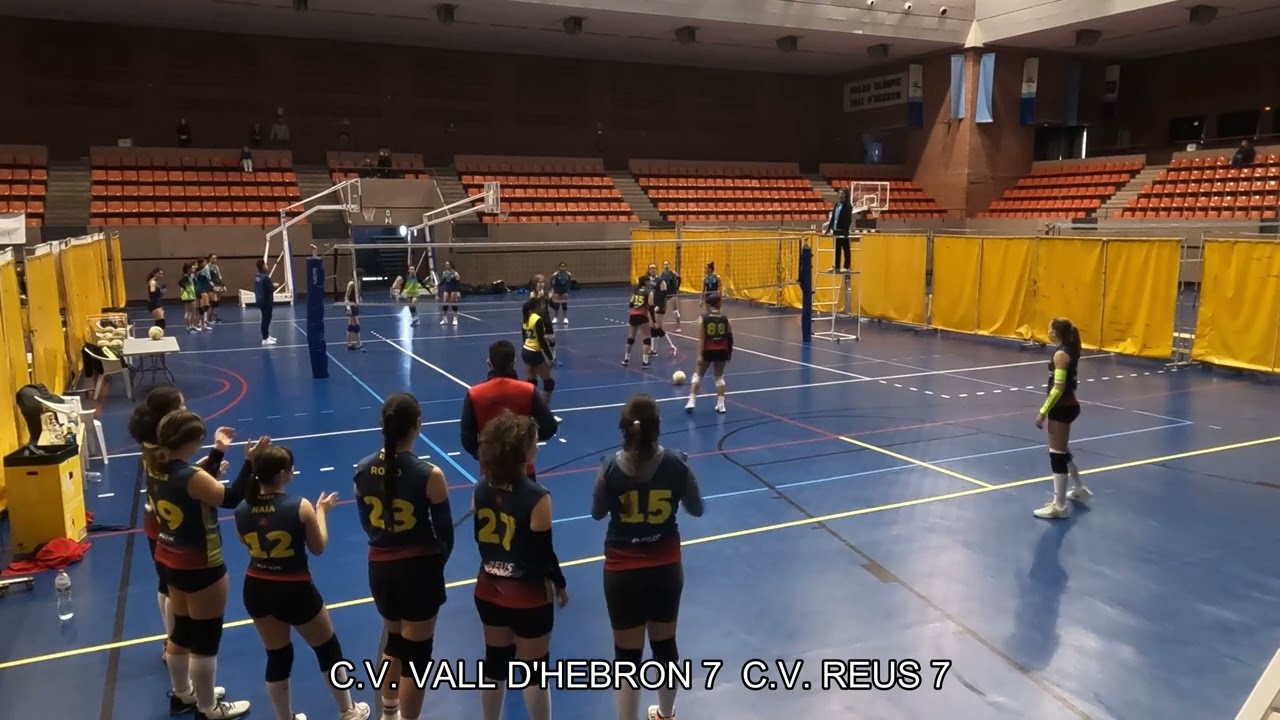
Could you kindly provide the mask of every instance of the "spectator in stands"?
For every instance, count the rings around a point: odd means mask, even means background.
[[[378,177],[387,178],[393,177],[393,160],[389,148],[384,147],[379,150],[378,157],[376,163]]]
[[[839,193],[839,197],[831,212],[830,217],[823,227],[823,232],[830,232],[835,240],[835,255],[834,264],[829,272],[850,272],[851,264],[850,231],[853,221],[853,209],[848,189],[842,189]]]
[[[186,118],[181,118],[177,126],[177,139],[179,147],[190,147],[192,142],[191,129]]]
[[[263,132],[261,123],[254,123],[251,128],[250,137],[250,147],[255,148],[261,148],[263,141]]]
[[[240,165],[243,173],[253,173],[254,171],[253,155],[248,146],[244,146],[240,154]]]
[[[338,126],[337,138],[338,148],[342,150],[349,150],[355,147],[351,125],[349,118],[344,118]]]
[[[283,108],[279,108],[277,116],[271,128],[269,138],[271,143],[278,146],[287,145],[290,139],[290,132],[284,116]]]
[[[1256,152],[1250,139],[1243,139],[1231,161],[1232,167],[1243,167],[1254,163],[1256,156]]]

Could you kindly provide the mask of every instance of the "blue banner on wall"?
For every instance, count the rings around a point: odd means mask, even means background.
[[[961,119],[965,118],[966,102],[965,77],[965,59],[963,54],[952,54],[951,59],[950,118],[955,119]]]
[[[1038,58],[1027,58],[1024,62],[1023,74],[1021,88],[1020,113],[1020,123],[1025,126],[1035,125],[1036,120],[1036,100],[1038,84],[1038,70],[1039,62]]]
[[[993,123],[992,99],[994,82],[994,69],[996,57],[994,53],[987,53],[980,57],[978,84],[974,120],[978,123]]]

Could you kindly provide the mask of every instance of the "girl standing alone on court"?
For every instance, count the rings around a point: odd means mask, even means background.
[[[518,659],[528,664],[532,674],[522,694],[530,720],[551,720],[550,690],[541,687],[541,669],[548,663],[555,602],[562,608],[569,604],[566,581],[553,546],[551,493],[527,477],[526,470],[537,451],[538,433],[534,420],[505,410],[481,431],[479,457],[483,473],[473,498],[474,534],[479,550],[481,565],[475,588],[475,603],[484,628],[485,656],[482,672],[497,688],[481,690],[483,720],[500,720],[511,662]]]
[[[450,261],[445,261],[443,270],[440,275],[439,294],[441,305],[441,317],[440,324],[445,325],[449,323],[449,311],[453,312],[452,326],[456,327],[458,323],[459,308],[457,304],[461,297],[461,278]]]
[[[410,327],[414,327],[418,326],[417,307],[418,298],[421,292],[421,285],[418,279],[416,269],[412,264],[408,268],[404,277],[403,293],[408,302],[411,319]]]
[[[567,263],[561,261],[556,272],[551,276],[551,292],[550,307],[553,325],[558,323],[568,327],[568,309],[569,295],[572,283],[572,275],[567,268]]]
[[[454,533],[446,479],[440,469],[416,456],[413,443],[421,431],[421,407],[416,398],[403,392],[389,396],[381,408],[383,449],[359,462],[354,479],[357,511],[369,543],[369,584],[376,608],[383,620],[386,639],[384,657],[390,679],[399,678],[397,688],[388,683],[381,689],[384,720],[419,720],[426,689],[413,682],[414,671],[423,676],[430,671],[437,614],[445,601],[444,568],[453,547]]]
[[[1072,511],[1068,500],[1083,502],[1088,500],[1092,493],[1080,482],[1078,469],[1069,448],[1070,427],[1080,414],[1080,406],[1075,394],[1078,384],[1078,364],[1081,353],[1081,342],[1078,329],[1067,318],[1057,318],[1052,321],[1048,331],[1050,341],[1057,344],[1052,360],[1049,364],[1050,376],[1046,399],[1039,411],[1035,422],[1037,429],[1047,429],[1049,451],[1054,487],[1051,503],[1033,511],[1037,518],[1056,519],[1069,517]]]
[[[352,351],[364,351],[361,339],[360,312],[358,297],[358,288],[355,280],[350,280],[348,284],[344,296],[345,312],[348,320],[347,333],[347,350]]]
[[[635,395],[625,404],[619,423],[624,447],[604,463],[594,486],[591,515],[596,520],[610,517],[605,539],[604,592],[615,644],[615,661],[640,665],[647,634],[654,661],[674,664],[679,658],[676,635],[683,580],[680,537],[676,517],[679,504],[693,517],[703,516],[703,499],[685,453],[669,450],[659,444],[661,426],[658,405],[650,395]],[[623,682],[616,692],[618,720],[639,720],[639,691]],[[677,689],[673,686],[658,690],[658,704],[648,708],[648,720],[674,720]]]
[[[305,720],[304,716],[292,713],[290,679],[294,656],[290,630],[295,628],[315,654],[327,686],[330,672],[344,657],[324,601],[312,581],[307,554],[322,555],[328,543],[327,513],[336,503],[337,493],[322,493],[314,506],[306,499],[284,492],[293,475],[293,453],[287,448],[274,446],[259,450],[253,459],[253,470],[246,487],[245,498],[235,510],[235,528],[250,557],[243,584],[243,603],[266,649],[266,690],[277,720]],[[341,720],[366,720],[371,713],[368,704],[352,702],[350,691],[330,686]],[[347,680],[345,669],[338,667],[334,680],[341,684]]]

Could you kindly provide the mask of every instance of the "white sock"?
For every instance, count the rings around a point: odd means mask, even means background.
[[[389,699],[384,696],[382,699],[383,711],[383,716],[384,720],[399,720],[399,698]]]
[[[349,689],[340,689],[336,687],[328,682],[329,678],[327,673],[324,673],[325,684],[328,686],[334,698],[340,713],[346,712],[353,707],[353,701]],[[344,685],[348,679],[348,674],[345,667],[339,665],[334,668],[334,675],[333,679],[339,685]]]
[[[294,720],[291,706],[290,685],[289,679],[266,683],[267,694],[276,716],[276,720]]]
[[[189,671],[191,657],[189,653],[177,654],[166,653],[166,663],[171,682],[171,688],[174,694],[183,698],[190,698],[193,692],[192,684]]]
[[[523,690],[526,709],[531,720],[551,720],[551,697],[549,688],[530,687]]]
[[[194,688],[197,702],[197,710],[207,713],[213,710],[217,705],[218,701],[215,694],[215,681],[217,666],[217,657],[190,655],[190,672],[191,682]]]
[[[496,682],[497,688],[493,689],[482,689],[480,692],[483,720],[500,720],[502,712],[507,687],[505,682]]]
[[[157,592],[157,601],[162,617],[162,622],[167,637],[172,633],[174,617],[170,609],[169,599],[167,595]]]
[[[617,720],[639,720],[640,705],[640,695],[639,690],[623,683],[616,692],[617,710]]]
[[[678,688],[674,686],[665,686],[658,689],[658,706],[660,716],[664,718],[673,718],[675,714],[675,704]]]
[[[1068,478],[1066,474],[1059,474],[1055,473],[1053,476],[1054,492],[1054,504],[1061,507],[1066,505],[1066,494],[1068,482]]]

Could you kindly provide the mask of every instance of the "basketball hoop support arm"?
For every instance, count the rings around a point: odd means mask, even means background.
[[[493,207],[497,202],[498,187],[496,183],[486,184],[486,189],[480,193],[429,211],[423,214],[423,223],[407,228],[410,233],[431,227],[438,224],[455,220],[482,212],[493,212]],[[478,200],[486,203],[480,206],[474,205]],[[456,212],[454,208],[463,208]]]

